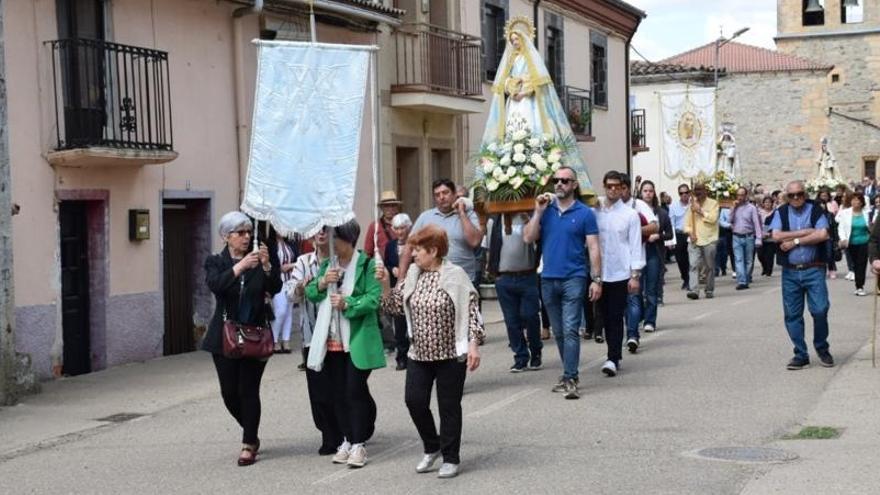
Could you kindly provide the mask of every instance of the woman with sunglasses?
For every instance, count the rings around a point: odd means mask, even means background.
[[[222,333],[225,319],[249,325],[266,326],[269,305],[266,304],[265,294],[275,296],[282,288],[279,265],[273,251],[261,242],[258,251],[252,250],[253,228],[251,219],[241,212],[233,211],[224,215],[219,222],[218,231],[226,246],[222,251],[207,258],[205,264],[206,282],[216,299],[215,311],[203,341],[202,349],[212,353],[220,385],[221,395],[228,411],[243,429],[242,446],[238,462],[239,467],[255,464],[259,447],[258,432],[261,412],[260,393],[260,384],[267,359],[230,359],[223,355]]]

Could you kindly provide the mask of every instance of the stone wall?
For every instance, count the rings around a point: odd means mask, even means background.
[[[814,160],[818,155],[819,140],[828,130],[828,119],[824,112],[827,107],[826,84],[826,73],[822,71],[799,71],[740,74],[728,76],[720,80],[717,105],[717,122],[731,122],[737,125],[736,135],[737,145],[744,178],[750,182],[772,185],[780,185],[795,178],[811,179],[815,172]]]
[[[880,34],[867,34],[856,36],[828,36],[779,40],[779,49],[784,52],[835,65],[828,77],[828,105],[835,110],[829,117],[829,136],[831,140],[831,149],[835,153],[841,173],[847,180],[858,180],[864,175],[863,162],[866,158],[876,159],[880,154],[880,129],[852,119],[866,120],[875,125],[880,125],[880,100],[874,95],[880,88]],[[838,112],[852,118],[841,116]]]

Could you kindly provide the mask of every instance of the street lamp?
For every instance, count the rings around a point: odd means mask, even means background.
[[[735,32],[730,38],[725,38],[722,36],[715,40],[715,52],[714,75],[714,84],[717,89],[718,86],[718,69],[720,54],[720,48],[727,43],[740,36],[751,29],[748,27],[744,27]]]

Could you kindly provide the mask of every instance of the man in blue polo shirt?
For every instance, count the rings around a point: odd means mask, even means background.
[[[553,180],[555,195],[542,195],[537,198],[535,212],[524,230],[523,237],[525,242],[541,241],[543,259],[542,284],[542,296],[551,324],[564,369],[563,375],[553,388],[553,392],[564,392],[566,399],[579,399],[577,387],[580,350],[580,340],[578,332],[587,280],[592,272],[589,294],[591,302],[600,299],[602,287],[600,251],[596,218],[592,210],[575,198],[580,198],[575,170],[563,166],[554,173]],[[585,240],[589,251],[591,270],[588,270],[583,252]]]
[[[825,270],[828,259],[828,220],[818,205],[806,200],[804,184],[800,181],[793,181],[786,186],[787,204],[778,208],[771,221],[770,228],[778,249],[777,259],[782,268],[782,291],[785,326],[794,347],[794,356],[786,367],[790,370],[798,370],[809,366],[810,360],[805,340],[804,301],[805,295],[814,324],[814,345],[822,366],[833,367],[835,362],[829,351],[828,336],[829,332],[828,313],[830,306],[825,278]]]

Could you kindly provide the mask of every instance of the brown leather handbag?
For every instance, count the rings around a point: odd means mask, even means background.
[[[241,324],[228,319],[224,310],[223,343],[223,353],[225,357],[233,359],[247,358],[262,359],[271,357],[274,351],[274,337],[270,326],[260,326]],[[240,305],[244,284],[244,277],[242,274],[239,301]]]

